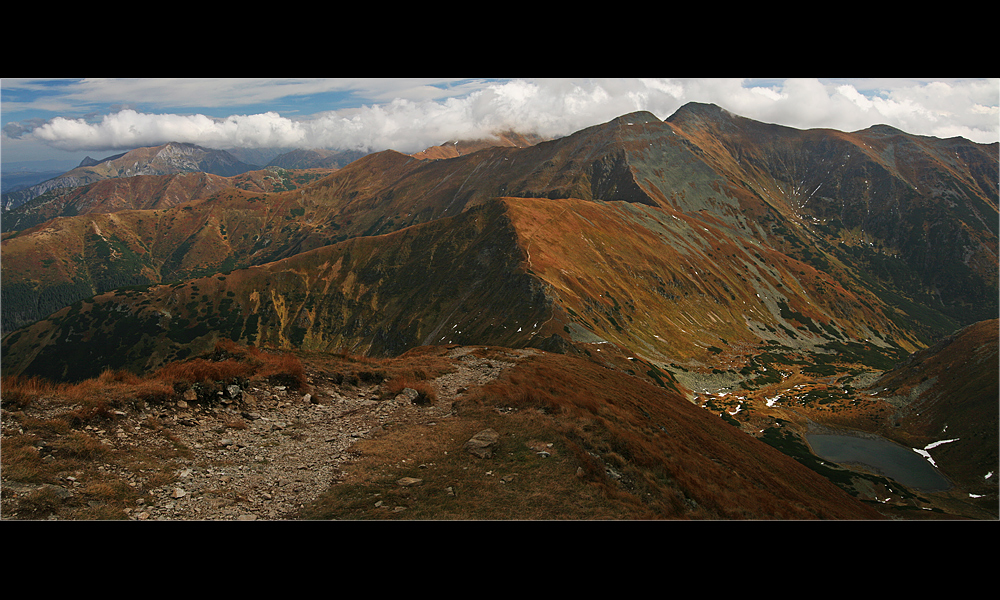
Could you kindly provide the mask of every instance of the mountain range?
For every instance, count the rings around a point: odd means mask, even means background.
[[[60,175],[23,189],[10,192],[3,195],[2,207],[5,212],[50,191],[76,187],[111,178],[132,177],[142,175],[159,175],[186,172],[201,172],[224,176],[236,175],[256,168],[243,163],[225,151],[206,149],[192,144],[170,143],[161,146],[137,149],[98,160],[86,157],[78,167]]]
[[[420,346],[448,344],[524,347],[594,359],[618,353],[635,366],[630,375],[682,393],[695,402],[733,402],[737,391],[762,393],[787,380],[809,375],[811,390],[826,394],[830,376],[856,387],[977,322],[995,329],[998,312],[998,145],[918,136],[882,125],[851,133],[825,129],[801,130],[742,118],[714,105],[692,103],[663,120],[641,111],[552,140],[508,132],[496,142],[449,143],[412,156],[389,150],[322,167],[254,169],[205,157],[183,174],[159,168],[160,156],[203,156],[181,144],[138,150],[84,169],[103,169],[99,182],[76,174],[75,187],[40,195],[3,215],[3,373],[77,381],[113,368],[144,372],[209,351],[220,339],[282,349],[393,357]],[[849,413],[837,417],[857,427],[868,416]]]

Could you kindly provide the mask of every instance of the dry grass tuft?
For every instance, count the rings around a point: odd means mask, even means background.
[[[52,394],[56,387],[52,382],[39,377],[3,376],[0,380],[0,404],[6,410],[21,410],[28,407],[37,398]]]
[[[409,388],[415,390],[418,394],[413,403],[422,405],[433,404],[437,399],[436,392],[432,385],[425,380],[426,374],[423,379],[417,373],[411,372],[394,377],[385,383],[383,397],[388,398],[392,398],[403,392],[403,390]]]
[[[285,385],[294,389],[301,390],[307,387],[306,373],[301,361],[295,355],[282,353],[283,354],[268,354],[262,355],[264,362],[257,371],[257,376],[264,378],[281,385]]]

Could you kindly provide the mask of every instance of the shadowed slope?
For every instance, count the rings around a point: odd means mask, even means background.
[[[58,379],[89,377],[107,367],[142,371],[156,368],[162,362],[210,347],[220,337],[260,344],[331,351],[342,349],[373,355],[397,354],[420,344],[482,341],[517,347],[532,343],[533,324],[546,321],[550,308],[539,284],[522,269],[523,255],[502,204],[493,203],[450,219],[444,219],[384,236],[357,238],[262,266],[141,291],[124,289],[81,301],[4,339],[4,371],[14,373],[38,374]]]
[[[961,138],[942,139],[911,135],[883,125],[852,133],[821,129],[803,131],[742,118],[713,105],[688,104],[667,120],[700,151],[706,163],[743,194],[750,194],[758,206],[754,220],[762,239],[777,249],[824,269],[849,288],[865,287],[899,309],[921,328],[925,341],[949,333],[959,326],[997,316],[998,192],[997,179],[1000,144],[980,145]]]
[[[879,432],[912,447],[921,448],[934,444],[932,454],[934,461],[965,488],[976,494],[992,494],[992,509],[996,509],[998,461],[998,411],[1000,360],[998,356],[999,322],[995,319],[970,325],[931,347],[914,354],[881,377],[869,389],[890,402],[896,412]]]

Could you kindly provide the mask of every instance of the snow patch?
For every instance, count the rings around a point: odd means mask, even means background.
[[[930,450],[936,447],[946,443],[954,442],[959,440],[959,437],[954,439],[944,440],[932,443],[925,446],[924,450]]]

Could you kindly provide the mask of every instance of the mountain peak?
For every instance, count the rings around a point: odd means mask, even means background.
[[[636,111],[621,116],[614,119],[614,122],[619,123],[646,123],[653,122],[658,123],[662,121],[649,111]]]
[[[715,104],[710,103],[692,102],[688,102],[677,109],[674,114],[667,118],[666,121],[674,124],[692,121],[730,119],[734,118],[736,115]]]
[[[94,159],[88,155],[88,156],[83,159],[77,168],[95,166],[105,162],[113,161],[122,157],[127,153],[121,153],[114,155],[110,156],[100,159]]]
[[[905,134],[902,130],[886,124],[875,124],[857,133],[865,133],[883,136],[887,136]]]

